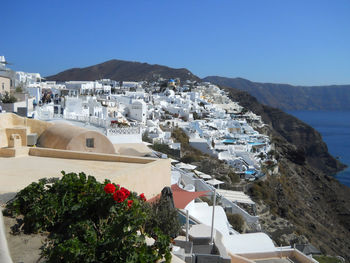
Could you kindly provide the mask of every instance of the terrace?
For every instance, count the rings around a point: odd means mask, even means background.
[[[166,186],[170,186],[170,160],[166,159],[158,159],[135,157],[111,154],[90,153],[52,149],[38,148],[28,148],[28,155],[9,158],[0,157],[1,176],[0,177],[0,202],[4,202],[16,193],[34,181],[38,181],[40,178],[61,177],[61,171],[70,172],[83,172],[88,175],[93,175],[97,180],[102,182],[107,179],[120,184],[137,192],[144,193],[149,198],[158,194]]]

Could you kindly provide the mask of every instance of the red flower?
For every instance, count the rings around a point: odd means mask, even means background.
[[[126,196],[125,199],[129,197],[130,195],[130,191],[127,189],[123,187],[119,190],[123,192],[124,192],[125,196]]]
[[[114,193],[116,189],[116,188],[113,184],[109,183],[104,187],[104,191],[109,194]]]
[[[146,201],[147,200],[143,192],[141,195],[140,193],[140,198],[142,201]]]
[[[114,200],[119,203],[123,202],[126,198],[127,198],[125,193],[122,191],[121,190],[117,190],[113,195]]]
[[[133,200],[128,200],[127,204],[130,209],[133,203]]]

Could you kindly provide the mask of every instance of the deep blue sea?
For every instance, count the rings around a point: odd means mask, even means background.
[[[349,166],[345,170],[337,174],[336,177],[340,182],[350,187],[350,111],[289,111],[288,113],[294,116],[308,124],[314,128],[321,133],[323,139],[326,143],[329,151],[334,157],[338,157],[340,161]]]

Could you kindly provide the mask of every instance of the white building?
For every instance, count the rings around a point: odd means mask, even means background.
[[[136,120],[144,124],[146,123],[147,111],[147,107],[146,103],[142,100],[133,100],[133,101],[130,106],[129,104],[128,110],[129,108],[129,113],[128,117],[134,120]]]

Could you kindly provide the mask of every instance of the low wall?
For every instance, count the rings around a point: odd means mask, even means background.
[[[29,155],[44,157],[56,158],[69,159],[88,160],[97,161],[122,162],[131,163],[136,163],[145,164],[153,162],[158,161],[158,159],[148,158],[142,157],[126,156],[111,154],[92,153],[88,152],[84,152],[72,151],[44,148],[34,147],[36,148],[30,148]]]
[[[133,163],[144,164],[138,168],[134,168],[130,170],[120,170],[112,181],[140,194],[140,193],[144,193],[148,199],[152,198],[160,193],[165,186],[171,186],[171,166],[170,159],[156,159],[141,157],[125,156],[109,154],[87,153],[53,149],[41,148],[29,148],[29,155],[41,157],[45,157],[67,159],[89,160],[96,161],[114,162]]]
[[[170,187],[171,185],[171,178],[170,159],[158,159],[158,160],[148,163],[141,167],[137,169],[133,169],[132,172],[126,171],[119,173],[117,178],[112,181],[118,183],[139,193],[144,193],[147,199],[149,199],[155,196],[161,192],[163,188],[167,186]]]
[[[27,103],[24,99],[24,101],[20,101],[13,103],[0,103],[4,111],[9,112],[17,112],[17,108],[20,107],[27,107]]]
[[[21,147],[17,148],[0,148],[0,157],[11,157],[26,156],[28,155],[29,149],[28,147]]]

